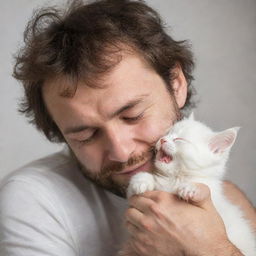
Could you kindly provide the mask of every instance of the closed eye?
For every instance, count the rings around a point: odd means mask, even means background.
[[[188,141],[182,138],[178,138],[180,137],[173,139],[173,141],[181,141],[188,142]]]
[[[91,136],[87,138],[82,140],[78,140],[79,144],[84,145],[89,143],[95,139],[95,138],[98,134],[98,130],[96,130],[90,135]]]
[[[122,117],[122,119],[128,122],[135,122],[141,119],[142,119],[144,113],[142,113],[138,115],[133,117]]]
[[[178,138],[174,138],[173,141],[176,142],[177,141],[178,142],[185,143],[191,146],[197,150],[199,149],[195,146],[197,145],[195,145],[191,142],[190,141],[183,138],[177,137]]]

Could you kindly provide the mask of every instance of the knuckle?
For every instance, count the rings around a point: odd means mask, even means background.
[[[160,205],[155,204],[151,204],[150,207],[150,209],[157,217],[162,218],[163,216],[163,214],[160,207],[158,206]]]
[[[134,209],[132,208],[128,208],[125,213],[125,218],[129,220],[132,215],[133,215]]]
[[[143,234],[141,234],[138,236],[138,240],[142,243],[141,244],[148,246],[151,246],[151,242],[150,239],[146,238],[148,237]]]
[[[138,197],[137,195],[135,195],[131,196],[128,200],[129,204],[132,205],[137,201]]]
[[[152,222],[147,221],[149,220],[143,219],[145,220],[142,220],[141,224],[142,228],[148,231],[152,231],[153,227],[151,223]]]
[[[127,221],[125,222],[125,226],[129,231],[131,229],[132,225],[129,221]]]
[[[158,211],[159,207],[159,205],[155,203],[151,203],[149,206],[149,209],[154,213],[156,213]]]
[[[204,191],[205,192],[210,193],[209,185],[208,187],[206,184],[200,183],[196,183],[195,186],[199,188],[199,189]]]
[[[148,204],[148,209],[151,210],[157,205],[157,203],[153,201]]]
[[[157,195],[156,196],[157,202],[161,203],[164,202],[169,201],[174,199],[174,195],[171,194],[167,192],[163,191],[158,191]]]
[[[143,193],[143,196],[147,198],[154,198],[155,191],[147,191]]]
[[[137,249],[137,250],[140,254],[138,255],[147,255],[147,249],[143,246],[145,245],[140,244],[142,243],[136,242],[135,245]]]
[[[202,197],[208,200],[211,200],[211,192],[209,186],[208,186],[205,184],[201,183],[197,183],[196,186],[199,192]]]

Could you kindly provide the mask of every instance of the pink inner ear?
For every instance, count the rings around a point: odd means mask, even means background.
[[[213,136],[210,140],[209,146],[211,151],[216,154],[218,153],[222,153],[226,150],[230,148],[233,144],[235,140],[236,136],[236,135],[233,131],[229,130],[227,130],[225,131]]]

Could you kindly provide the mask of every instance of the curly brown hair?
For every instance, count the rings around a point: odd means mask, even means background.
[[[74,0],[65,8],[58,8],[54,7],[42,8],[37,11],[29,22],[24,33],[24,47],[19,50],[15,58],[16,62],[14,68],[13,77],[22,82],[25,92],[24,97],[20,105],[19,111],[25,114],[29,119],[50,141],[63,142],[64,138],[46,108],[42,95],[42,88],[46,80],[60,76],[66,77],[70,80],[69,87],[63,89],[61,96],[66,97],[71,97],[76,93],[77,82],[83,79],[87,85],[96,87],[101,76],[112,69],[121,59],[119,53],[123,45],[128,46],[141,55],[144,59],[162,78],[168,85],[173,80],[172,70],[178,63],[182,69],[188,84],[188,94],[185,109],[193,107],[191,99],[194,90],[191,84],[193,79],[192,72],[194,65],[193,58],[188,41],[175,41],[171,36],[167,34],[166,29],[158,13],[143,2],[138,0],[106,0],[94,1],[86,4],[82,1]]]

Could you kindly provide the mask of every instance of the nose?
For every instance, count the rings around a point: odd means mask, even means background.
[[[162,138],[161,140],[160,138],[160,141],[161,145],[166,142],[166,140]]]
[[[124,129],[119,128],[115,127],[107,130],[105,138],[106,137],[105,141],[106,145],[105,144],[107,155],[108,160],[112,161],[121,162],[127,162],[135,150],[135,143],[132,137],[132,136],[131,132]]]

